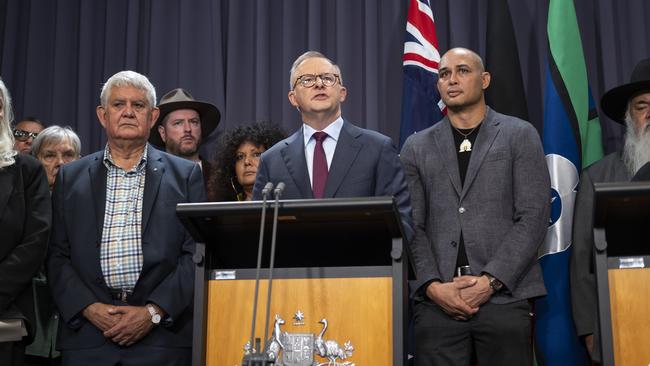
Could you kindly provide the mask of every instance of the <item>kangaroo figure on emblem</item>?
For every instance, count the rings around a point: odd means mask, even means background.
[[[286,323],[280,316],[276,314],[275,316],[274,329],[272,333],[271,337],[267,342],[267,346],[265,352],[269,358],[269,359],[274,360],[274,364],[281,366],[279,362],[280,358],[280,352],[284,347],[284,346],[281,340],[281,331],[280,326]]]

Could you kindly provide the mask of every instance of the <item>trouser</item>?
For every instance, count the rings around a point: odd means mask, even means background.
[[[157,366],[161,365],[170,366],[182,366],[191,365],[191,348],[187,347],[162,347],[143,344],[139,342],[131,346],[127,347],[121,346],[109,340],[107,340],[104,344],[98,347],[86,349],[64,350],[62,353],[62,366],[77,366],[81,365],[98,366]]]
[[[443,311],[439,306],[428,300],[415,302],[414,311],[416,352],[415,357],[415,366],[458,366],[469,365],[474,351],[479,365],[483,366],[498,365],[532,365],[533,358],[532,343],[532,307],[529,301],[525,300],[503,305],[487,303],[481,306],[480,310],[472,317],[465,321],[454,320]]]
[[[25,345],[23,341],[19,342],[0,342],[0,364],[10,366],[20,366],[24,364],[24,359]]]

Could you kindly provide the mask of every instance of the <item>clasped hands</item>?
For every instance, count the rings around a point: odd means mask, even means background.
[[[145,336],[154,326],[151,320],[151,316],[148,310],[145,306],[117,306],[96,302],[86,307],[83,311],[83,316],[89,320],[94,325],[103,332],[103,335],[121,346],[130,346]],[[159,307],[156,308],[160,311]]]
[[[455,277],[453,281],[444,283],[437,281],[432,282],[426,289],[426,293],[429,298],[442,308],[443,311],[455,320],[466,320],[470,318],[478,312],[480,306],[489,300],[494,291],[490,286],[489,280],[486,275],[480,276],[467,276]]]

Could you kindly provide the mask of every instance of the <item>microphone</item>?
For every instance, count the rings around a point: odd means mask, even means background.
[[[268,194],[272,189],[273,191],[273,183],[268,181],[262,190],[263,200],[265,200]]]
[[[262,208],[259,239],[256,272],[254,296],[254,303],[251,330],[251,334],[249,342],[251,354],[244,355],[242,362],[242,366],[262,366],[267,364],[267,357],[261,353],[259,347],[260,343],[258,339],[254,344],[255,336],[255,329],[258,300],[260,274],[262,258],[265,221],[267,201],[268,194],[272,191],[274,186],[272,182],[267,182],[262,191]]]
[[[279,205],[279,199],[284,190],[285,186],[284,182],[279,182],[274,191],[275,200],[274,205],[273,227],[272,230],[271,246],[269,270],[268,281],[267,300],[266,315],[264,335],[264,342],[265,340],[264,348],[268,348],[268,334],[270,313],[270,309],[272,290],[273,273],[275,256],[276,244],[277,228]]]
[[[277,200],[279,197],[283,192],[285,188],[285,184],[283,182],[279,182],[276,187],[274,191],[274,194]]]

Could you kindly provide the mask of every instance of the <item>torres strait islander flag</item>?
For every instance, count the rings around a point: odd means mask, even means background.
[[[401,147],[408,136],[432,125],[444,117],[445,107],[442,102],[436,86],[438,79],[438,66],[440,58],[433,14],[428,0],[410,0],[407,20],[403,59],[403,85],[402,110],[400,132],[400,145]]]
[[[571,250],[573,212],[580,170],[603,156],[600,125],[589,87],[585,62],[574,4],[572,0],[550,0],[547,27],[549,50],[547,57],[544,114],[543,144],[551,180],[552,210],[547,234],[539,254],[548,295],[535,303],[537,316],[535,328],[539,365],[587,365],[586,353],[577,336],[571,310],[569,286],[569,261]]]

